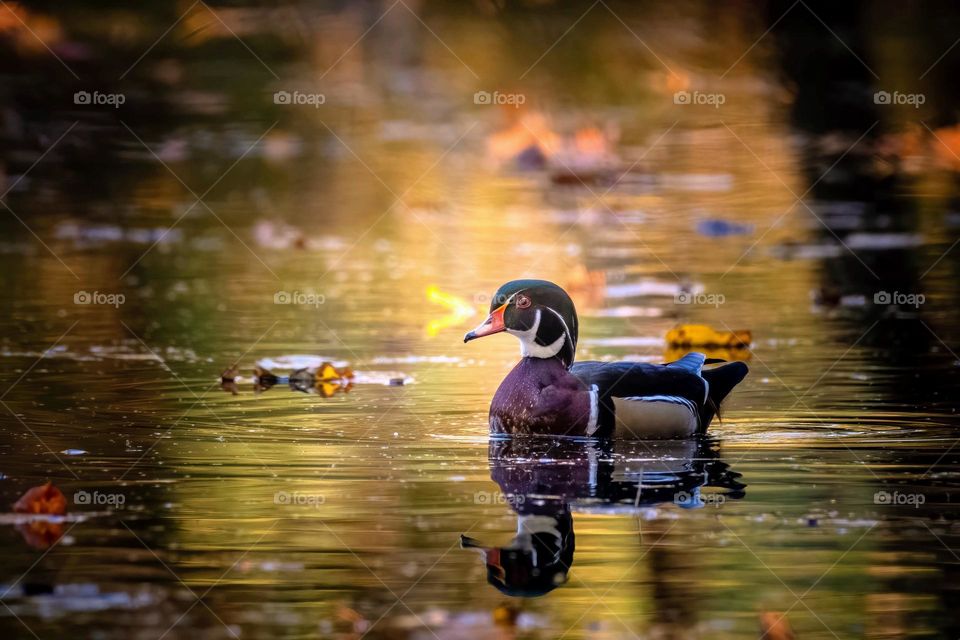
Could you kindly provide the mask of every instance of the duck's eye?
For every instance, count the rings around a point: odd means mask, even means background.
[[[517,308],[521,309],[525,309],[531,306],[531,299],[525,295],[521,295],[517,297],[516,304]]]

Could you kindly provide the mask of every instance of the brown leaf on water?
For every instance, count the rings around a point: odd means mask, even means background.
[[[795,640],[796,636],[790,626],[785,614],[777,612],[768,611],[760,613],[760,618],[761,640]]]
[[[62,492],[50,482],[27,490],[13,506],[13,510],[18,513],[62,515],[66,513],[66,499]]]

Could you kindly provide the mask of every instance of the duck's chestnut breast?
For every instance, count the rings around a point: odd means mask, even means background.
[[[591,402],[589,392],[580,381],[571,374],[558,358],[522,358],[502,382],[492,401],[489,416],[491,432],[519,435],[528,434],[585,435],[591,412]]]

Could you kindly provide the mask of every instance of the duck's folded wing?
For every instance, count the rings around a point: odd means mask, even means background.
[[[707,384],[700,375],[700,368],[703,363],[703,354],[689,354],[682,359],[667,365],[633,362],[614,362],[608,363],[589,361],[574,364],[570,369],[571,374],[578,378],[589,388],[596,386],[601,402],[614,398],[623,398],[649,396],[676,396],[690,401],[699,407],[705,402],[707,391]]]
[[[592,414],[588,434],[611,435],[617,428],[617,416],[623,415],[620,421],[635,435],[629,423],[636,422],[646,436],[657,437],[679,437],[689,435],[701,428],[700,414],[708,396],[708,385],[699,372],[705,358],[700,354],[690,354],[679,361],[665,365],[628,362],[601,363],[588,361],[574,364],[569,371],[591,390],[595,401],[596,412]]]

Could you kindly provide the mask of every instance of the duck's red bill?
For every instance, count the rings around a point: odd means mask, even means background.
[[[504,320],[503,316],[508,304],[505,304],[491,312],[485,321],[472,331],[468,332],[464,337],[464,343],[474,339],[501,332],[505,330]]]

